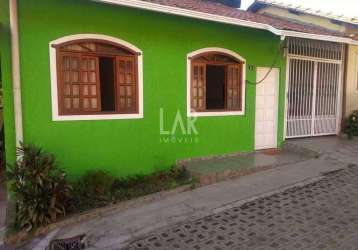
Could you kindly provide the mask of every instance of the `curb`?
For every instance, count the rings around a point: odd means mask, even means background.
[[[5,235],[4,242],[11,246],[20,246],[25,244],[33,238],[39,237],[47,234],[55,229],[63,227],[101,217],[109,215],[138,207],[152,202],[161,200],[170,196],[192,190],[192,184],[188,184],[171,190],[163,191],[151,194],[138,198],[131,200],[120,202],[116,204],[94,209],[92,210],[77,214],[72,215],[58,222],[41,227],[32,232],[21,231],[14,234],[9,235]],[[0,238],[1,236],[1,230],[0,232]],[[1,240],[0,245],[1,247]]]

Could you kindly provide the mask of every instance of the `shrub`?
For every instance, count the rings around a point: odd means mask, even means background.
[[[115,200],[127,200],[141,196],[165,190],[174,188],[181,185],[189,183],[191,181],[188,173],[185,168],[173,168],[169,171],[162,171],[149,175],[140,175],[118,179],[117,178],[113,184],[112,190],[113,196]]]
[[[100,171],[90,171],[81,177],[77,182],[73,184],[74,188],[74,195],[71,201],[72,207],[70,208],[74,211],[82,211],[91,208],[103,206],[107,204],[112,201],[112,195],[111,191],[114,180],[114,178],[106,172],[98,170]]]
[[[74,194],[71,200],[71,206],[69,206],[72,213],[81,212],[90,209],[100,207],[117,202],[131,199],[152,193],[174,188],[180,185],[190,183],[191,180],[187,171],[183,168],[173,168],[172,170],[159,172],[149,175],[141,175],[116,179],[103,171],[91,171],[80,178],[77,182],[73,184],[74,188]]]
[[[98,170],[100,171],[91,171],[82,176],[75,185],[76,191],[85,195],[97,197],[105,197],[109,195],[110,195],[110,191],[114,180],[114,178],[106,172]]]
[[[348,117],[346,121],[345,126],[344,132],[351,138],[354,136],[358,136],[358,110],[356,110]]]
[[[18,149],[18,153],[19,159],[14,166],[9,166],[7,173],[7,178],[10,183],[10,188],[14,193],[16,201],[16,227],[22,229],[30,230],[39,226],[48,224],[57,220],[58,216],[64,216],[66,213],[66,204],[71,194],[71,186],[67,183],[65,172],[59,169],[56,164],[54,156],[45,152],[40,148],[33,145],[21,145]]]

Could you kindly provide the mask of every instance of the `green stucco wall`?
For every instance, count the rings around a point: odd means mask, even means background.
[[[269,32],[146,11],[102,4],[81,0],[19,0],[19,13],[20,45],[24,138],[25,143],[34,143],[41,146],[56,156],[60,165],[66,169],[71,176],[75,177],[90,169],[105,169],[118,176],[146,173],[168,168],[178,159],[182,159],[200,156],[217,155],[240,151],[245,152],[254,150],[255,105],[255,86],[248,84],[246,90],[246,112],[244,116],[204,117],[198,118],[196,125],[198,136],[185,136],[177,129],[176,139],[188,138],[186,142],[164,142],[160,130],[160,109],[164,108],[164,127],[170,129],[178,109],[186,120],[186,55],[190,52],[207,47],[219,47],[229,49],[238,53],[247,60],[247,80],[256,81],[256,66],[271,66],[276,54],[280,39]],[[136,120],[116,120],[55,122],[51,120],[51,102],[49,52],[48,46],[49,42],[61,37],[79,33],[95,33],[113,36],[132,43],[143,51],[144,67],[144,118]],[[281,69],[279,127],[279,143],[282,143],[284,90],[284,60],[280,57],[276,66]],[[13,154],[14,140],[7,142],[9,154]],[[10,84],[6,89],[6,95],[10,96]],[[9,128],[8,137],[13,137],[13,131]],[[8,125],[13,125],[9,120]]]
[[[4,109],[3,113],[4,117],[5,138],[6,146],[6,158],[9,163],[14,162],[16,158],[15,134],[14,123],[13,95],[12,86],[11,63],[11,47],[10,38],[9,9],[8,0],[0,0],[0,65],[2,73],[1,76],[1,80],[3,89],[4,103]]]

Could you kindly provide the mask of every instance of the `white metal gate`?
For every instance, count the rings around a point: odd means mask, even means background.
[[[286,92],[286,138],[303,137],[336,134],[339,132],[341,97],[342,74],[344,47],[342,44],[295,38],[289,38],[288,43],[287,85]]]

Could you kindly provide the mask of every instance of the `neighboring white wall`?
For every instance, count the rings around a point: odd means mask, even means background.
[[[332,23],[328,18],[313,15],[309,14],[304,14],[302,13],[298,15],[291,13],[286,9],[281,8],[272,6],[268,6],[264,8],[263,8],[258,11],[258,13],[263,14],[280,17],[282,18],[289,19],[309,24],[313,24],[324,28],[340,32],[345,32],[345,26]]]
[[[358,110],[358,46],[353,45],[349,45],[348,50],[348,63],[347,67],[346,96],[346,113],[347,117],[353,110]]]

